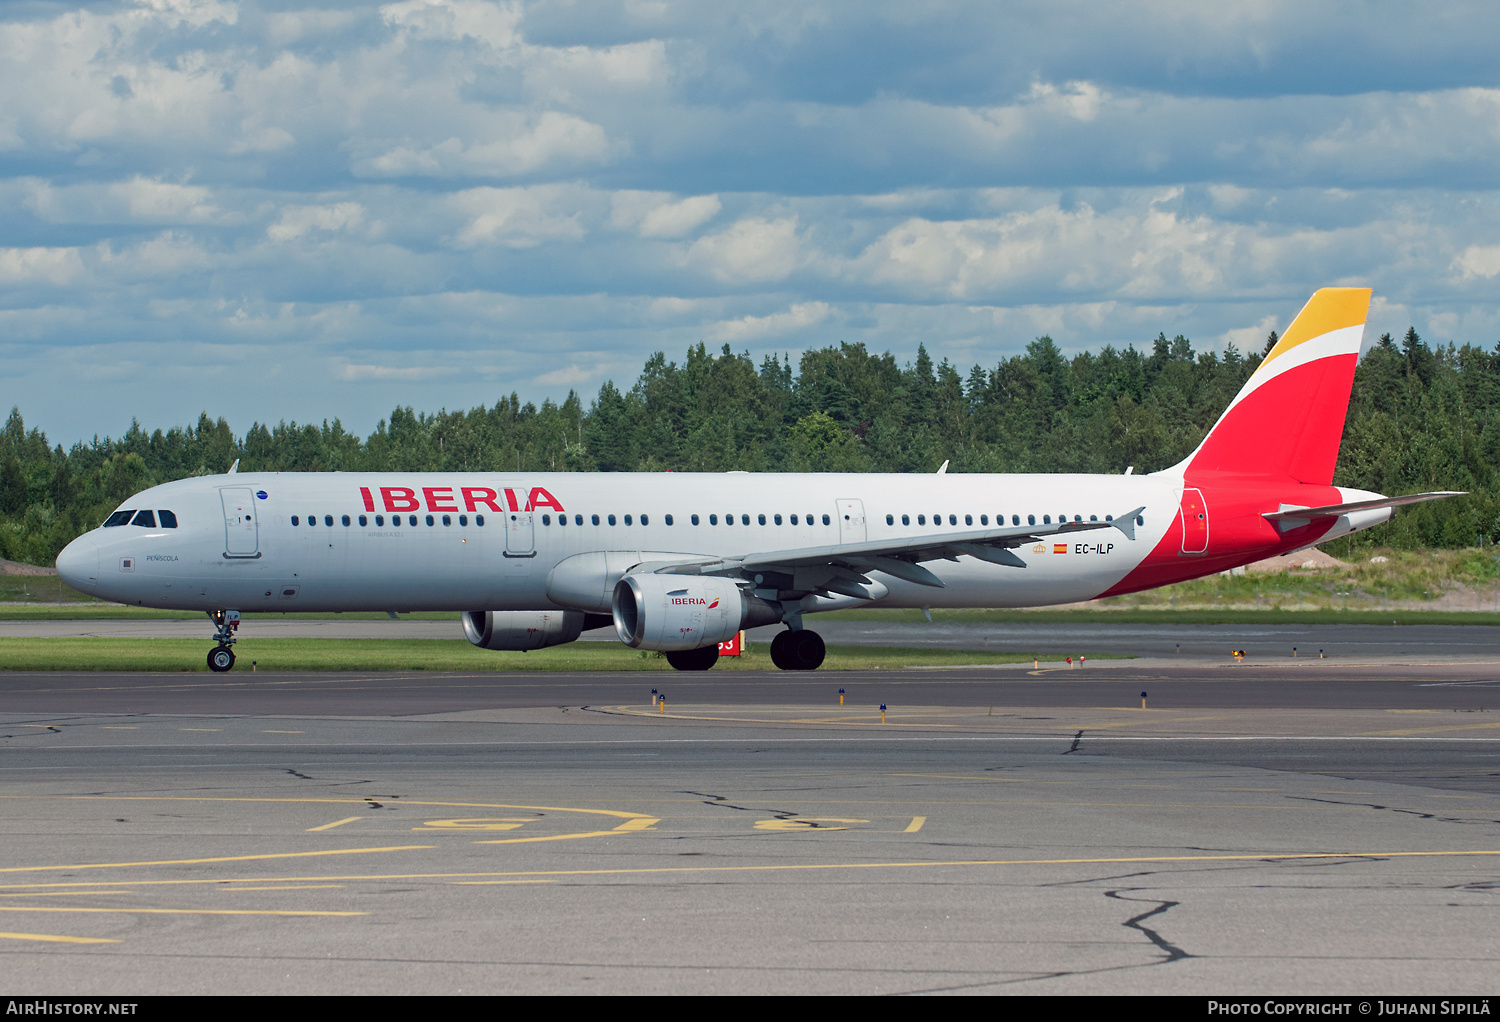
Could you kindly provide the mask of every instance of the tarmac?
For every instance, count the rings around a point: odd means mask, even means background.
[[[38,994],[874,993],[1488,995],[1500,984],[1500,664],[1487,633],[1460,649],[1448,635],[1393,628],[1394,663],[1365,641],[1360,656],[1232,661],[1220,654],[1162,651],[1179,636],[1136,628],[1142,659],[1050,668],[708,674],[132,674],[0,673],[0,967],[13,993]]]

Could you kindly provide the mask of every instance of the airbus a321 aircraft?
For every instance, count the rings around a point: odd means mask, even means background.
[[[1370,297],[1368,288],[1328,288],[1315,293],[1191,457],[1171,468],[1146,475],[804,474],[234,473],[176,481],[141,491],[58,556],[59,575],[76,589],[128,605],[208,612],[217,628],[208,664],[215,671],[231,670],[241,612],[457,611],[469,641],[489,650],[529,650],[574,641],[583,630],[611,624],[627,646],[661,652],[678,670],[704,670],[716,663],[719,643],[745,627],[783,623],[769,650],[777,668],[812,671],[824,661],[825,643],[806,623],[817,612],[849,607],[1025,607],[1104,598],[1203,576],[1384,523],[1398,505],[1450,495],[1423,493],[1393,498],[1331,485]]]

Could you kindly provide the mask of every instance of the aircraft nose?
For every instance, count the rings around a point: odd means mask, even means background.
[[[91,535],[85,535],[74,540],[61,551],[55,562],[60,577],[67,585],[84,592],[91,592],[96,586],[98,577],[99,551],[97,540]]]

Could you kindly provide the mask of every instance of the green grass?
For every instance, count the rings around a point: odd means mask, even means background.
[[[527,653],[487,652],[460,640],[421,639],[368,641],[301,638],[244,639],[236,645],[236,672],[250,670],[252,660],[266,671],[419,671],[497,672],[518,671],[633,671],[672,670],[663,656],[634,650],[612,643],[575,643]],[[205,671],[211,640],[116,638],[0,638],[0,671]],[[1013,663],[1033,660],[1037,654],[943,650],[830,647],[824,670],[861,670]],[[715,670],[772,670],[768,647],[755,645],[739,658],[721,657]],[[1062,661],[1063,654],[1040,654],[1041,661]],[[1088,654],[1091,659],[1118,659],[1114,656]]]

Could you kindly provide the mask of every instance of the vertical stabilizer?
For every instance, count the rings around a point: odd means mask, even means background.
[[[1192,455],[1173,469],[1190,480],[1200,471],[1291,480],[1308,484],[1328,485],[1332,482],[1371,295],[1368,288],[1326,288],[1316,291]]]

